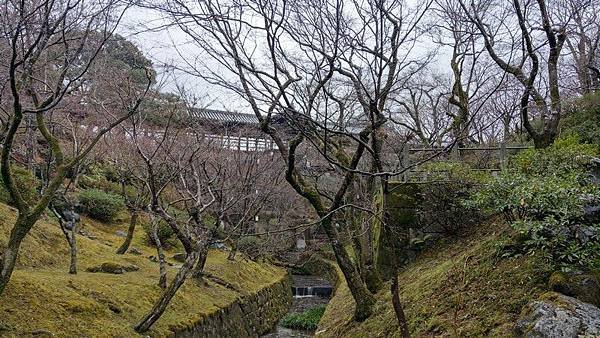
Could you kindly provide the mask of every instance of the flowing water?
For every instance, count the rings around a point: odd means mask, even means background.
[[[332,292],[332,288],[329,282],[317,276],[297,275],[292,275],[292,287],[293,301],[288,313],[298,313],[318,306],[327,304]],[[272,332],[262,337],[268,338],[309,337],[313,337],[314,332],[301,330],[289,329],[278,325]]]

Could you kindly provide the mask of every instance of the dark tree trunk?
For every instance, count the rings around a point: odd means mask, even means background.
[[[392,279],[391,290],[392,298],[392,302],[394,310],[401,332],[401,336],[404,338],[410,338],[410,333],[404,311],[402,305],[400,301],[398,286],[399,286],[398,275],[398,271],[396,270],[393,275]]]
[[[132,210],[130,213],[130,221],[127,235],[125,240],[121,246],[119,248],[116,253],[119,254],[125,254],[128,250],[133,238],[137,222],[138,217],[138,213],[137,212]]]
[[[163,289],[165,289],[167,285],[167,280],[166,263],[164,251],[160,239],[158,235],[158,223],[153,220],[150,235],[156,246],[159,265],[159,280],[158,285]]]
[[[141,333],[146,332],[160,317],[164,312],[166,308],[178,290],[192,271],[192,269],[197,260],[198,256],[198,252],[190,252],[187,257],[183,265],[180,269],[177,274],[168,287],[164,290],[152,309],[134,328],[136,332]]]
[[[20,213],[19,214],[12,230],[6,247],[2,253],[1,257],[0,284],[0,295],[2,294],[8,284],[10,277],[15,266],[19,247],[23,239],[35,222]]]
[[[202,279],[204,269],[208,254],[208,240],[207,243],[203,243],[201,248],[199,252],[198,262],[195,267],[193,275],[195,278]]]

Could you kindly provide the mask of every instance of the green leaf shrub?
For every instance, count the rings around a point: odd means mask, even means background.
[[[244,236],[239,239],[237,245],[238,250],[246,254],[251,257],[258,257],[261,252],[262,246],[263,248],[264,242],[259,237],[253,236]]]
[[[595,92],[584,96],[575,100],[566,106],[566,110],[568,113],[566,118],[562,119],[562,124],[561,129],[565,132],[575,133],[584,142],[599,145],[600,143],[600,92]]]
[[[524,253],[543,252],[554,266],[563,270],[585,270],[594,268],[599,263],[600,224],[594,219],[585,215],[585,207],[600,204],[600,189],[588,179],[593,157],[597,155],[597,147],[587,144],[581,144],[575,135],[558,140],[549,148],[541,150],[526,150],[511,159],[508,167],[494,180],[489,183],[474,197],[473,202],[480,207],[490,212],[501,214],[520,233],[518,246]]]
[[[315,330],[319,322],[325,311],[325,304],[317,307],[312,308],[300,313],[296,313],[288,314],[282,318],[280,324],[284,327],[292,329],[307,330]]]
[[[103,222],[109,222],[113,221],[120,211],[124,210],[125,204],[121,196],[112,193],[108,193],[102,190],[93,188],[84,190],[79,195],[79,201],[85,213],[93,218]]]

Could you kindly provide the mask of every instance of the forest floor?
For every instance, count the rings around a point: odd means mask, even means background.
[[[38,221],[21,246],[17,267],[6,290],[0,298],[0,336],[15,336],[19,337],[53,335],[61,337],[72,336],[99,336],[122,337],[137,336],[133,327],[151,308],[162,290],[158,287],[159,265],[148,258],[156,255],[156,250],[147,244],[146,235],[141,225],[137,227],[132,245],[142,253],[119,255],[114,253],[125,238],[117,236],[117,231],[127,231],[127,221],[124,217],[113,224],[104,224],[83,217],[80,227],[88,236],[78,235],[79,274],[68,275],[69,253],[68,245],[57,223],[47,217]],[[204,270],[215,277],[201,282],[191,280],[185,283],[176,295],[164,314],[147,334],[151,336],[165,336],[176,330],[190,326],[204,316],[227,306],[240,297],[256,292],[281,279],[286,271],[271,265],[250,261],[239,255],[236,261],[227,260],[227,251],[211,250]],[[16,209],[0,203],[0,246],[5,244],[16,215]],[[85,270],[103,263],[115,263],[125,266],[135,265],[140,270],[121,274],[92,273]],[[176,274],[178,263],[170,259],[174,253],[182,251],[178,247],[167,250],[167,258],[173,265],[168,268],[169,280]]]
[[[502,223],[491,222],[483,225],[465,236],[443,240],[421,254],[418,259],[399,273],[400,296],[408,321],[412,336],[512,336],[514,326],[523,306],[544,292],[549,272],[541,260],[533,256],[503,257],[503,247],[510,242],[511,232],[508,226]],[[373,315],[363,323],[352,322],[354,303],[346,285],[342,282],[338,287],[319,324],[316,337],[401,337],[391,302],[390,283],[386,284],[376,296],[377,300]]]

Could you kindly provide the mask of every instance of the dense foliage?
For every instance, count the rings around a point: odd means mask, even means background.
[[[26,202],[32,202],[35,200],[37,193],[36,189],[39,183],[39,182],[26,168],[19,166],[11,166],[11,170],[14,176],[15,184],[21,195]],[[10,195],[3,183],[1,176],[0,178],[0,202],[13,205]]]
[[[325,311],[325,305],[312,308],[300,313],[294,313],[286,315],[281,321],[281,325],[286,328],[306,330],[315,330],[319,322]]]
[[[244,236],[239,239],[237,244],[237,248],[239,251],[244,253],[251,257],[257,257],[260,253],[265,243],[259,237],[253,236]]]
[[[596,146],[579,143],[578,137],[571,136],[556,141],[551,147],[541,150],[529,149],[514,157],[507,168],[478,194],[475,200],[478,205],[494,213],[501,213],[521,235],[518,245],[519,249],[526,253],[542,251],[555,267],[565,270],[595,268],[600,262],[600,228],[597,217],[593,214],[594,207],[600,203],[600,190],[590,175],[594,158],[597,154]]]
[[[93,188],[84,190],[79,194],[79,201],[85,213],[86,213],[93,218],[105,222],[112,222],[118,214],[120,212],[124,209],[125,205],[123,200],[120,196],[97,189]]]

